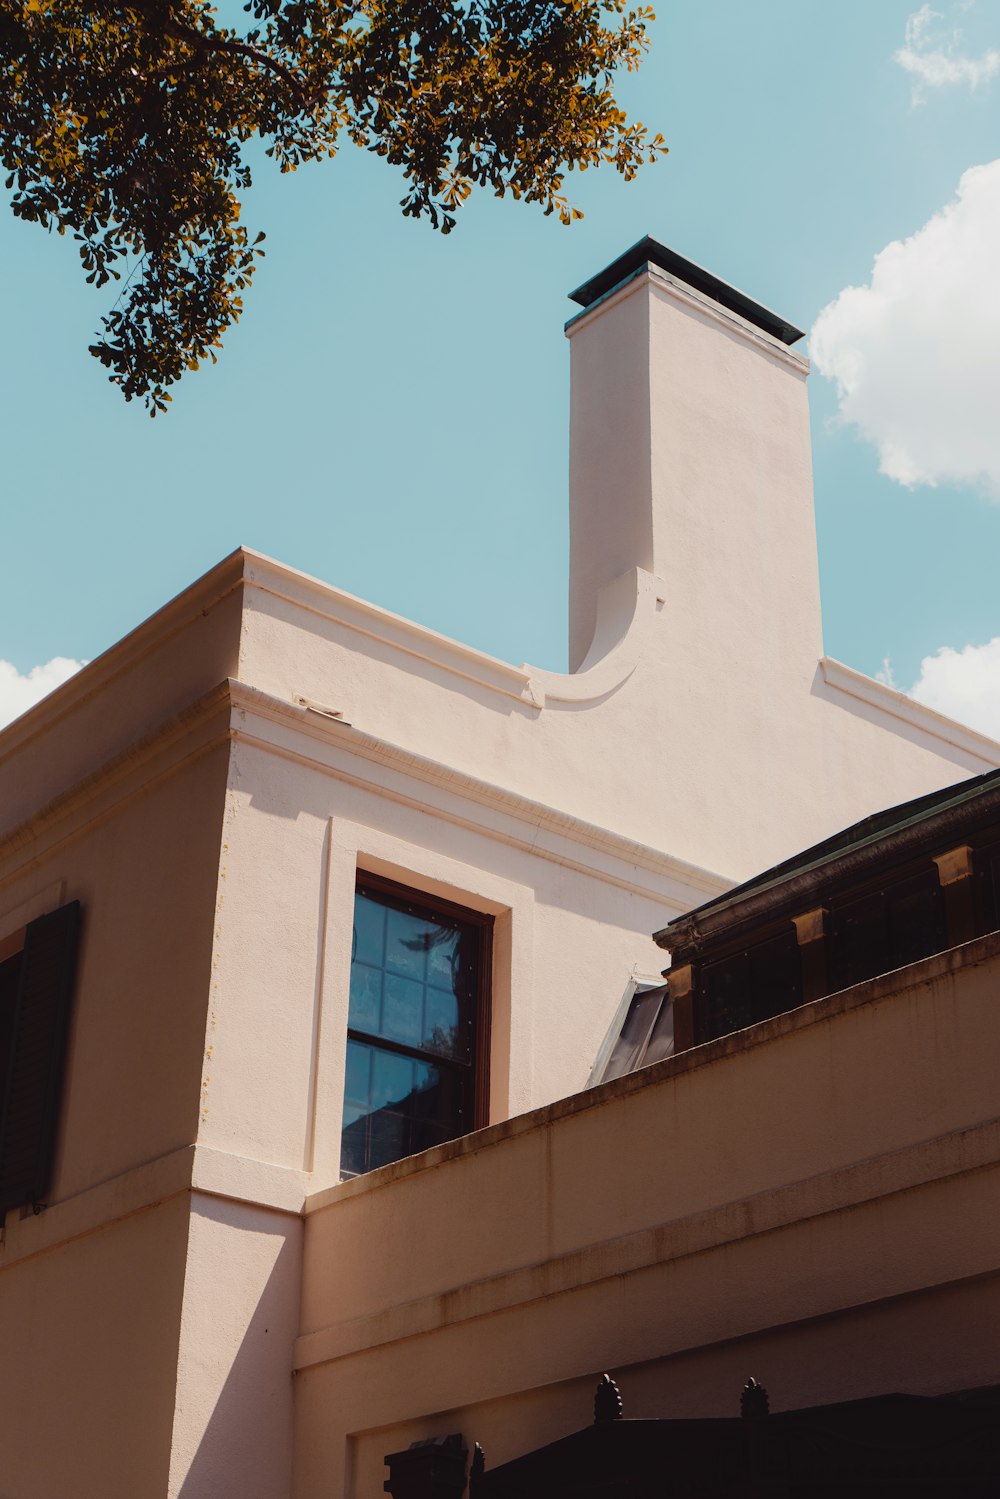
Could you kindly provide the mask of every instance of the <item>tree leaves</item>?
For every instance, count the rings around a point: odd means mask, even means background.
[[[613,73],[639,66],[652,11],[615,0],[248,0],[246,31],[221,26],[210,0],[0,0],[0,150],[16,216],[74,238],[88,284],[122,283],[92,350],[127,399],[142,398],[153,416],[167,408],[168,388],[218,350],[225,330],[238,319],[262,248],[240,222],[240,193],[251,184],[242,147],[259,135],[282,172],[336,153],[342,137],[400,167],[408,184],[401,210],[448,234],[474,188],[533,202],[566,224],[581,216],[562,192],[565,172],[608,163],[628,179],[665,149],[662,138],[627,120],[613,97]]]

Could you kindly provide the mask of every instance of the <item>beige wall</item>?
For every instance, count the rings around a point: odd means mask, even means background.
[[[162,1499],[167,1487],[189,1223],[188,1194],[198,1127],[199,1087],[211,969],[219,854],[228,766],[228,717],[208,708],[118,758],[106,773],[69,793],[0,852],[0,938],[67,900],[81,901],[83,930],[53,1184],[41,1214],[8,1212],[0,1245],[0,1324],[5,1354],[0,1382],[0,1443],[4,1452],[0,1490],[5,1499],[51,1499],[63,1495]]]
[[[0,1443],[3,1453],[0,1493],[7,1499],[105,1499],[112,1495],[138,1499],[162,1499],[166,1492],[174,1405],[179,1323],[188,1227],[187,1195],[179,1194],[164,1202],[146,1205],[120,1218],[105,1218],[56,1243],[58,1208],[32,1221],[49,1238],[43,1253],[27,1250],[11,1263],[10,1250],[21,1222],[8,1223],[0,1285],[0,1310],[4,1355],[0,1363]],[[114,1211],[105,1200],[100,1212]]]
[[[770,1388],[774,1409],[899,1389],[929,1393],[1000,1381],[1000,1226],[995,1207],[1000,1178],[1000,1144],[991,1069],[981,1063],[997,1050],[1000,937],[994,935],[705,1048],[310,1200],[306,1223],[302,1335],[297,1346],[296,1499],[378,1493],[382,1456],[421,1436],[460,1430],[498,1462],[587,1423],[593,1380],[607,1366],[620,1372],[632,1416],[733,1414],[742,1384],[751,1371]]]
[[[215,722],[215,745],[196,743],[193,758],[180,762],[168,750],[124,771],[124,778],[75,809],[75,814],[36,840],[33,860],[9,859],[0,888],[0,931],[20,924],[22,909],[49,909],[76,898],[83,905],[84,919],[55,1177],[51,1197],[53,1206],[138,1165],[194,1142],[197,1136],[200,1067],[211,964],[219,847],[229,751]]]
[[[823,657],[804,358],[658,271],[647,270],[569,326],[572,369],[570,675],[500,662],[250,553],[246,558],[246,605],[238,671],[243,681],[285,702],[305,701],[339,714],[362,735],[731,880],[746,877],[876,809],[1000,764],[1000,746]]]
[[[856,1159],[867,1125],[912,1131],[878,1150],[923,1151],[913,1110],[869,1120],[851,1080],[900,1054],[911,1084],[916,1060],[888,1021],[841,1016],[836,1066],[821,1043],[830,1027],[780,1034],[800,1059],[785,1071],[777,1041],[690,1074],[680,1065],[563,1112],[340,1189],[337,1183],[352,908],[357,870],[371,870],[495,915],[491,1119],[498,1122],[581,1089],[629,976],[656,977],[663,959],[648,934],[731,883],[873,809],[1000,763],[1000,747],[821,657],[803,363],[795,355],[651,272],[572,324],[572,674],[499,661],[242,549],[0,736],[0,936],[68,898],[84,903],[84,945],[55,1186],[45,1213],[6,1224],[0,1288],[38,1284],[40,1341],[32,1356],[75,1369],[77,1338],[91,1339],[95,1383],[132,1367],[87,1319],[105,1299],[116,1327],[133,1284],[158,1301],[154,1349],[178,1384],[135,1381],[122,1410],[161,1444],[145,1464],[173,1499],[218,1499],[224,1471],[260,1483],[262,1499],[288,1499],[292,1349],[297,1333],[303,1206],[309,1196],[305,1337],[299,1345],[301,1494],[370,1489],[381,1452],[419,1427],[478,1419],[499,1448],[513,1399],[543,1425],[571,1409],[609,1346],[620,1364],[660,1359],[668,1326],[705,1344],[704,1306],[731,1253],[673,1257],[657,1224],[713,1222],[734,1201],[786,1192],[788,1213],[803,1215],[802,1174],[824,1181]],[[107,1434],[68,1415],[67,1462],[103,1461]],[[741,1254],[743,1303],[771,1325],[752,1276],[776,1274],[759,1241]],[[139,1226],[176,1201],[185,1225],[150,1256]],[[608,1292],[609,1223],[641,1258]],[[808,1291],[783,1281],[782,1319],[815,1315]],[[6,1499],[53,1499],[52,1468],[39,1488],[26,1468]],[[642,1285],[672,1299],[667,1319],[644,1315]],[[437,1329],[431,1382],[414,1408],[430,1328]],[[570,1293],[593,1300],[574,1328],[563,1320]],[[63,1310],[79,1258],[80,1320]],[[505,1277],[521,1287],[510,1306],[488,1302]],[[529,1296],[568,1274],[567,1299]],[[41,1406],[23,1406],[25,1434],[41,1434]],[[762,1159],[745,1121],[759,1121],[769,1143]],[[784,1137],[778,1099],[803,1125]],[[801,1252],[833,1256],[823,1236]]]

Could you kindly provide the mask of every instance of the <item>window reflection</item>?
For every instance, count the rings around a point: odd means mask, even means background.
[[[355,900],[342,1149],[342,1176],[358,1174],[442,1142],[473,1128],[475,1037],[486,918],[465,922],[450,912],[412,903],[406,896],[359,884]]]

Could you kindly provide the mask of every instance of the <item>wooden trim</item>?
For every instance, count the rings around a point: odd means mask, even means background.
[[[697,987],[697,974],[693,965],[681,965],[667,970],[666,975],[668,994],[673,1007],[674,1045],[675,1054],[692,1048],[695,1044],[695,1021],[694,1004]]]
[[[488,921],[482,924],[480,934],[479,970],[477,987],[473,1077],[473,1123],[475,1129],[485,1128],[490,1122],[490,1070],[492,1043],[493,918],[489,917]]]
[[[802,999],[805,1004],[820,999],[829,991],[826,945],[826,907],[820,906],[793,918],[800,953],[802,984]]]
[[[22,927],[0,941],[0,963],[20,953],[25,945],[27,927]]]
[[[973,939],[977,933],[976,907],[975,903],[973,849],[970,844],[963,844],[933,857],[944,902],[946,928],[949,946],[955,947]]]
[[[358,867],[356,878],[356,890],[366,887],[397,901],[402,905],[421,908],[429,914],[441,914],[481,926],[492,925],[494,919],[492,914],[475,910],[422,890],[417,886],[409,886]]]
[[[483,1128],[490,1123],[489,1097],[491,1040],[494,916],[462,905],[365,870],[359,867],[356,874],[355,894],[367,891],[396,903],[399,907],[429,916],[445,916],[479,929],[479,943],[471,1067],[472,1093],[472,1130]],[[400,1046],[400,1050],[419,1059],[434,1059],[434,1053]],[[372,1044],[395,1046],[381,1038],[358,1032],[356,1038]],[[437,1058],[444,1066],[463,1069],[465,1064],[446,1058]]]

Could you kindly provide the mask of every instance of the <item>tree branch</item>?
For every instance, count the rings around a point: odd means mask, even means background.
[[[285,65],[262,49],[250,43],[218,37],[213,37],[176,23],[169,23],[167,34],[192,45],[204,53],[210,51],[244,57],[266,68],[282,79],[298,97],[303,107],[309,104],[309,96],[300,79]]]

